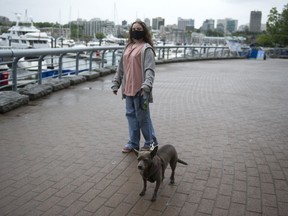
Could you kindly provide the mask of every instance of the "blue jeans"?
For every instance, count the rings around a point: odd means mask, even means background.
[[[154,141],[155,145],[159,144],[155,136],[155,133],[150,116],[149,103],[147,98],[146,100],[147,104],[146,109],[147,110],[143,109],[143,102],[145,99],[138,93],[137,92],[136,96],[126,96],[126,116],[128,121],[129,131],[129,140],[126,146],[129,148],[132,148],[139,149],[140,137],[141,136],[140,131],[141,131],[145,141],[144,145],[146,145],[150,146],[150,144]]]

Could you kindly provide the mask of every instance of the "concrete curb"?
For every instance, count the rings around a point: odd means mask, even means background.
[[[93,80],[98,78],[99,76],[100,78],[100,73],[99,72],[89,71],[88,72],[84,72],[80,74],[86,78],[86,80]]]
[[[48,78],[50,79],[46,79],[43,81],[43,85],[48,85],[52,87],[53,92],[61,90],[65,88],[67,88],[71,85],[70,80],[66,79],[58,79]]]
[[[18,93],[22,95],[27,95],[29,98],[29,100],[35,100],[39,98],[43,97],[52,93],[53,89],[54,88],[50,85],[44,84],[40,85],[36,84],[30,84],[18,90]],[[11,97],[11,101],[12,100],[15,98]]]
[[[70,87],[72,85],[76,85],[88,81],[94,80],[100,77],[100,76],[104,76],[115,72],[117,68],[113,67],[114,68],[105,68],[97,69],[97,71],[90,71],[81,73],[81,75],[75,76],[64,77],[61,79],[57,79],[49,78],[44,80],[42,84],[29,84],[18,90],[18,92],[6,91],[0,92],[0,113],[4,113],[10,111],[23,105],[27,104],[31,101],[35,100],[50,94],[57,91]]]
[[[4,113],[21,106],[29,103],[29,96],[25,95],[22,95],[17,92],[9,91],[3,91],[5,92],[0,92],[0,113]],[[12,97],[12,101],[11,99]]]
[[[86,77],[81,74],[82,75],[74,76],[65,77],[62,79],[66,79],[70,81],[70,85],[76,85],[84,82],[87,81]]]

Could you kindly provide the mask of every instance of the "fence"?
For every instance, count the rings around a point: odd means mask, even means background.
[[[123,51],[124,46],[100,46],[96,47],[87,47],[39,49],[0,49],[0,76],[0,90],[11,90],[15,91],[22,86],[32,83],[42,84],[42,80],[51,77],[60,79],[64,76],[76,76],[85,71],[92,71],[98,68],[113,67],[117,67],[118,63]],[[156,54],[156,63],[165,63],[179,61],[186,61],[198,59],[204,59],[237,58],[245,55],[245,49],[243,53],[233,52],[226,46],[169,46],[155,46]]]
[[[267,55],[271,58],[288,58],[288,48],[264,48],[263,50],[265,51],[266,55]]]

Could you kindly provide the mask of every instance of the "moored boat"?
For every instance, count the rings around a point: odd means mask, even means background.
[[[18,67],[25,70],[30,71],[37,71],[38,69],[38,57],[23,57],[21,58],[20,58],[17,64]],[[43,59],[42,62],[42,70],[46,70],[47,68],[47,63],[45,59]]]
[[[43,32],[42,32],[33,25],[33,23],[32,19],[28,20],[26,15],[26,18],[24,22],[20,22],[21,18],[19,14],[17,17],[16,25],[15,25],[10,28],[9,29],[7,33],[3,33],[0,37],[0,47],[19,49],[32,48],[50,48],[51,38],[47,33]]]

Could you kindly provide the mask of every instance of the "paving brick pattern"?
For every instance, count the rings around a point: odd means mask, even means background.
[[[124,113],[125,105],[120,96],[114,96],[110,89],[112,74],[101,78],[96,81],[83,83],[55,93],[4,114],[0,116],[0,215],[51,216],[129,215],[202,216],[214,215],[277,216],[288,216],[288,60],[269,59],[265,61],[249,60],[238,60],[204,61],[158,65],[154,89],[155,102],[151,106],[152,117],[160,145],[173,144],[178,151],[180,158],[188,162],[188,166],[179,164],[176,170],[175,185],[169,185],[168,178],[171,171],[169,167],[166,171],[166,177],[160,188],[157,202],[150,202],[155,184],[148,183],[147,193],[143,198],[138,195],[142,188],[142,181],[136,166],[136,158],[134,154],[122,154],[121,149],[127,140],[127,123]]]

